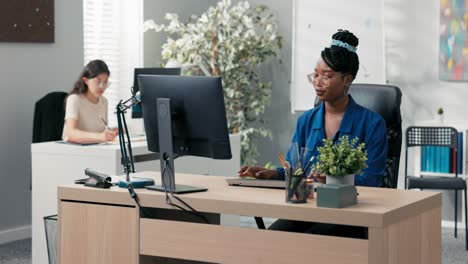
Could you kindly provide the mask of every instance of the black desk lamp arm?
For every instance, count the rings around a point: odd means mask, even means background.
[[[131,98],[123,102],[121,100],[117,105],[116,110],[118,126],[119,137],[119,141],[121,154],[123,161],[123,168],[126,175],[126,181],[130,183],[130,175],[129,177],[130,172],[135,172],[135,170],[132,150],[130,137],[125,117],[125,113],[133,104],[139,102],[133,95]],[[125,135],[128,143],[126,145]]]

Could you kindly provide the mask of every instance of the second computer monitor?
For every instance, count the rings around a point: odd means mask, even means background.
[[[138,76],[143,74],[146,75],[180,75],[181,73],[181,68],[135,68],[134,73],[134,80],[133,84],[132,93],[134,95],[139,91]],[[134,118],[142,118],[142,114],[141,107],[139,104],[132,106],[132,110],[131,117]]]
[[[133,92],[135,93],[139,91],[139,87],[138,78],[139,75],[180,75],[181,73],[181,68],[135,68],[134,73]]]

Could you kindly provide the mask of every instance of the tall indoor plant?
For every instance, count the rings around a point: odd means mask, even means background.
[[[228,124],[230,133],[241,133],[241,151],[242,163],[256,163],[257,150],[252,141],[253,137],[257,135],[265,137],[271,136],[271,131],[263,126],[255,127],[254,122],[265,122],[261,117],[270,102],[271,92],[271,83],[262,81],[257,73],[259,65],[271,58],[277,57],[282,44],[282,39],[278,34],[277,25],[273,16],[263,4],[252,8],[248,2],[240,2],[233,6],[230,0],[222,0],[198,17],[193,15],[187,23],[180,22],[177,15],[168,13],[165,17],[170,23],[166,25],[156,25],[152,19],[144,23],[145,31],[149,30],[170,32],[170,36],[162,47],[162,58],[169,61],[176,61],[181,64],[193,64],[204,65],[212,76],[222,76]]]

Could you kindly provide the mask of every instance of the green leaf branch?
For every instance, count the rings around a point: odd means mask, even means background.
[[[317,148],[320,154],[318,158],[318,162],[314,165],[314,170],[329,176],[344,176],[350,174],[358,174],[362,173],[362,169],[366,168],[367,154],[364,143],[358,144],[358,138],[356,137],[350,141],[348,136],[344,135],[335,143],[330,139],[323,139],[323,146]]]

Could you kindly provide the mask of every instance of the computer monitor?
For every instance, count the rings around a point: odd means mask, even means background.
[[[188,155],[220,159],[232,159],[223,93],[221,77],[182,76],[140,75],[138,79],[139,83],[143,116],[149,151],[159,153],[161,168],[161,185],[148,187],[148,189],[178,193],[203,191],[207,189],[175,184],[174,165],[174,158],[183,155]]]
[[[139,86],[137,78],[138,76],[143,74],[146,75],[180,75],[181,73],[181,68],[135,68],[134,71],[134,80],[132,90],[132,94],[135,95],[139,90]],[[142,118],[142,114],[141,107],[138,103],[132,106],[131,118]]]

